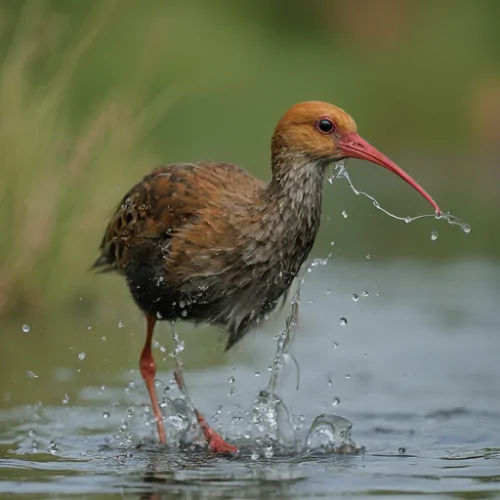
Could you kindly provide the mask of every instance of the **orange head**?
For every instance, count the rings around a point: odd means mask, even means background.
[[[352,157],[369,161],[388,169],[403,179],[431,203],[437,213],[441,213],[439,207],[426,191],[411,177],[393,162],[357,134],[357,125],[350,115],[341,109],[329,103],[317,101],[310,101],[297,104],[287,111],[277,125],[272,142],[272,148],[273,156],[277,157],[284,154],[305,157],[312,161],[323,165]]]

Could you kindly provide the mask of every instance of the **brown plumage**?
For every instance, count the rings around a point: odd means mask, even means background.
[[[278,123],[271,144],[272,181],[267,185],[237,166],[227,163],[206,162],[174,164],[157,168],[126,194],[106,230],[94,268],[121,272],[125,277],[134,300],[148,318],[148,339],[150,339],[156,318],[171,321],[178,319],[221,325],[227,333],[227,350],[239,340],[269,312],[286,293],[312,248],[319,226],[324,175],[328,164],[350,157],[362,158],[387,168],[406,180],[439,210],[438,206],[422,188],[398,167],[359,136],[353,119],[341,109],[324,102],[306,102],[292,107]],[[150,374],[142,365],[153,364],[147,340],[141,359],[141,370],[147,383]],[[160,427],[161,412],[155,413]]]

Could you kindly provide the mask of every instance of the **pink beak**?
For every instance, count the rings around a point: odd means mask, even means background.
[[[356,133],[349,133],[342,137],[339,142],[340,149],[345,156],[355,158],[366,160],[379,165],[389,170],[397,175],[409,184],[431,203],[438,215],[441,214],[441,210],[435,201],[431,197],[415,180],[388,158],[362,138]]]

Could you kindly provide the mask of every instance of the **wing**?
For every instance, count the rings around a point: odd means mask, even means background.
[[[157,168],[129,191],[122,200],[107,227],[99,249],[99,255],[92,268],[104,271],[119,271],[125,269],[131,260],[131,249],[157,244],[162,240],[168,239],[171,232],[187,221],[194,211],[203,207],[203,200],[198,196],[192,186],[192,178],[198,168],[196,164],[174,164]]]
[[[260,181],[242,169],[232,164],[204,162],[206,163],[195,163],[174,164],[157,168],[129,191],[122,200],[108,225],[99,249],[99,255],[92,268],[107,271],[123,271],[131,261],[132,253],[140,252],[141,247],[147,249],[155,245],[165,249],[165,242],[196,218],[208,204],[218,204],[233,197],[242,183],[248,187],[248,193],[255,189],[260,189],[263,185]]]

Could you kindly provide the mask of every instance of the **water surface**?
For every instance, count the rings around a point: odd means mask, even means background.
[[[300,366],[300,386],[296,391],[297,373],[293,362],[286,365],[286,376],[278,391],[294,418],[300,445],[316,415],[335,412],[353,422],[352,438],[365,452],[355,455],[261,452],[248,435],[248,422],[256,394],[266,386],[275,345],[272,337],[282,329],[283,317],[271,321],[225,358],[228,364],[206,363],[202,369],[188,369],[186,376],[194,401],[216,428],[220,426],[228,438],[242,445],[242,454],[235,458],[216,457],[202,451],[166,450],[155,444],[146,391],[135,368],[137,360],[124,358],[120,369],[87,369],[93,359],[111,357],[112,343],[102,342],[68,367],[63,357],[46,352],[51,360],[50,372],[31,358],[25,367],[19,359],[15,378],[2,381],[3,398],[0,413],[0,495],[11,494],[26,498],[269,498],[328,498],[339,496],[406,498],[415,494],[432,498],[500,498],[500,364],[497,359],[500,348],[498,297],[500,266],[492,262],[459,261],[441,266],[414,261],[368,263],[338,260],[308,274],[302,294],[299,329],[292,351]],[[121,343],[140,335],[140,319],[135,326],[121,328],[119,334],[99,325],[92,329],[96,339],[116,336]],[[160,348],[168,334],[163,327],[156,352],[162,384],[170,384],[171,359]],[[182,335],[186,343],[185,353],[207,349],[210,356],[214,346],[199,348],[196,330]],[[17,349],[28,348],[36,325],[32,324],[30,335],[20,331]],[[30,399],[21,403],[18,394]],[[348,323],[340,326],[342,316]]]

